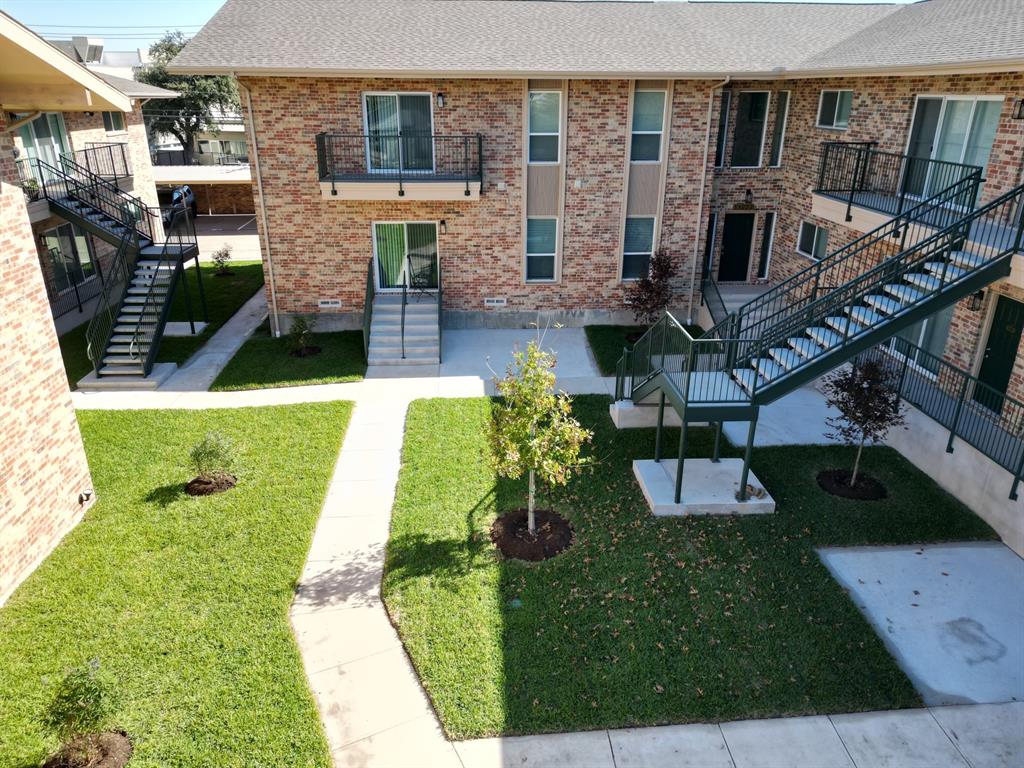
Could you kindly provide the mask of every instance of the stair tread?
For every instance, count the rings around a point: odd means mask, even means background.
[[[753,392],[755,384],[758,378],[758,374],[751,368],[745,369],[735,369],[732,371],[733,377],[743,389],[749,394]]]
[[[867,307],[857,306],[847,308],[847,313],[852,320],[863,326],[869,326],[884,322],[885,316]]]
[[[796,337],[787,340],[791,347],[804,358],[811,359],[823,353],[826,350],[820,345],[811,339],[804,337]]]
[[[967,273],[967,270],[962,269],[950,263],[938,261],[939,262],[929,262],[925,263],[925,269],[931,272],[937,277],[941,278],[944,274],[947,283],[958,279]]]
[[[878,294],[873,294],[865,297],[865,301],[874,307],[877,311],[887,315],[891,315],[895,314],[901,310],[903,305],[895,299]]]
[[[754,361],[755,369],[768,383],[786,374],[786,370],[774,360],[769,358],[759,358]]]
[[[849,337],[855,336],[863,331],[864,327],[846,317],[832,316],[825,318],[825,322],[841,335]]]
[[[916,286],[923,288],[927,291],[932,292],[939,290],[942,286],[940,279],[934,276],[923,273],[908,273],[903,277],[906,281]]]
[[[888,284],[883,287],[885,291],[899,300],[904,303],[915,303],[921,299],[924,298],[925,294],[908,285],[898,284]]]
[[[804,359],[796,350],[788,347],[776,347],[769,350],[771,357],[775,360],[787,371],[791,370],[796,367],[802,364]]]
[[[968,251],[958,250],[950,253],[949,258],[953,263],[971,268],[977,268],[986,263],[987,259],[980,255]]]
[[[806,331],[809,336],[822,347],[826,350],[839,344],[842,340],[842,336],[830,328],[822,327],[811,327]]]

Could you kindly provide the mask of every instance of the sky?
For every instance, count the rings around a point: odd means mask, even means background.
[[[146,48],[168,30],[180,30],[188,36],[194,35],[222,4],[224,0],[0,0],[0,8],[44,37],[69,39],[74,33],[104,38],[106,51],[122,51]],[[832,2],[860,2],[864,0],[832,0]],[[909,2],[912,0],[889,0],[893,2]],[[788,0],[763,0],[773,2]]]

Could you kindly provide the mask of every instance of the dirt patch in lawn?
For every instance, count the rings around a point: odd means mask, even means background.
[[[506,558],[534,561],[541,561],[554,557],[571,546],[574,540],[574,532],[568,521],[556,512],[549,510],[535,510],[536,534],[529,534],[526,509],[516,509],[497,518],[491,528],[491,540]]]
[[[301,358],[310,357],[321,353],[322,349],[320,346],[306,346],[299,349],[293,350],[289,353],[291,356]]]
[[[70,741],[43,763],[42,768],[120,768],[126,765],[131,757],[133,750],[130,740],[124,732],[103,732],[103,733],[80,736]]]
[[[825,470],[819,473],[816,478],[819,486],[828,493],[839,497],[857,500],[879,500],[887,498],[887,489],[881,482],[870,476],[862,473],[858,476],[856,485],[850,486],[851,471],[838,470]]]
[[[237,478],[233,475],[224,473],[207,478],[201,477],[197,477],[187,483],[184,487],[185,493],[192,496],[203,496],[217,494],[231,489],[237,484]]]

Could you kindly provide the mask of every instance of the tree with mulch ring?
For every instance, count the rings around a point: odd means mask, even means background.
[[[818,484],[823,490],[841,497],[860,500],[876,500],[886,498],[887,491],[884,485],[876,479],[860,475],[859,470],[864,444],[881,442],[892,427],[904,424],[904,413],[894,373],[874,360],[867,360],[835,372],[825,380],[824,388],[827,404],[837,409],[840,414],[827,418],[826,423],[832,429],[826,436],[857,448],[852,470],[831,469],[822,471],[817,477]]]
[[[312,344],[312,338],[315,320],[302,317],[295,317],[291,324],[288,335],[290,352],[290,356],[302,358],[318,354],[322,351],[321,347]]]
[[[232,472],[236,461],[236,450],[232,441],[219,432],[210,432],[190,450],[190,463],[197,475],[184,486],[185,493],[192,496],[206,496],[226,491],[236,486],[237,478]]]
[[[554,510],[536,510],[536,485],[538,476],[548,487],[563,486],[589,460],[580,456],[581,446],[591,440],[592,432],[583,428],[572,415],[570,396],[555,390],[555,355],[542,349],[538,340],[532,340],[525,350],[516,350],[503,379],[495,379],[496,389],[502,400],[495,410],[491,437],[494,467],[499,475],[512,479],[528,474],[527,507],[506,513],[497,518],[491,528],[491,539],[505,557],[534,561],[544,560],[559,554],[572,544],[573,532],[570,523]]]
[[[112,707],[112,687],[108,679],[100,674],[98,661],[94,660],[87,664],[70,670],[58,684],[42,718],[43,724],[61,740],[62,746],[42,763],[43,768],[122,768],[131,758],[133,749],[127,734],[119,730],[104,730],[109,720]]]
[[[233,275],[235,273],[230,268],[232,246],[226,242],[221,248],[213,252],[211,258],[215,266],[214,277],[224,277]]]

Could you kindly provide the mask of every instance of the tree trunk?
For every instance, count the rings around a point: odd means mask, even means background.
[[[535,471],[530,469],[529,474],[528,512],[528,530],[531,535],[536,535],[535,508]]]
[[[862,451],[864,444],[864,438],[862,437],[857,450],[854,466],[850,482],[850,487],[854,487],[857,480]]]

